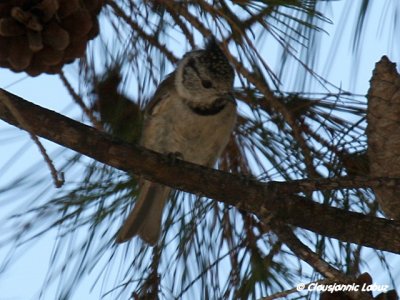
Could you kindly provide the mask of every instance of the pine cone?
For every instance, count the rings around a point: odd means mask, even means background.
[[[400,75],[397,73],[395,64],[390,62],[386,56],[384,56],[376,65],[371,81],[371,86],[368,93],[368,113],[367,117],[368,123],[367,133],[368,141],[368,153],[370,165],[370,175],[375,176],[390,176],[395,177],[400,176]],[[376,197],[382,209],[387,216],[394,219],[400,219],[400,198],[399,187],[392,187],[384,186],[374,189]]]
[[[100,31],[97,17],[103,5],[103,0],[38,0],[34,1],[22,0],[11,0],[6,3],[0,4],[0,66],[5,67],[17,72],[24,71],[33,77],[43,73],[58,73],[63,66],[84,55],[88,41],[96,37]]]

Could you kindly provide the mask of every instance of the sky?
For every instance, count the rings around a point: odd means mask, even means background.
[[[332,20],[333,24],[324,29],[328,32],[323,35],[320,60],[320,69],[315,70],[321,75],[329,78],[332,83],[355,93],[366,94],[369,87],[369,82],[375,63],[384,55],[388,55],[391,60],[395,62],[400,61],[400,50],[399,45],[394,43],[390,32],[391,20],[380,19],[382,9],[391,9],[390,1],[374,1],[375,5],[368,17],[369,22],[362,46],[369,51],[362,51],[362,56],[357,56],[356,69],[354,62],[355,58],[352,54],[352,46],[349,42],[354,25],[353,21],[348,21],[346,28],[339,28],[335,25],[343,18],[354,20],[355,4],[352,8],[345,5],[346,1],[339,1],[332,5],[332,9],[326,16]],[[0,300],[18,300],[35,299],[46,275],[55,237],[55,232],[51,232],[24,250],[17,261],[4,273],[0,277]],[[0,67],[0,87],[8,91],[37,104],[80,120],[79,110],[71,105],[71,100],[65,88],[56,75],[42,75],[32,79],[23,73],[14,73]],[[30,140],[29,135],[0,121],[0,189],[13,179],[22,174],[27,167],[42,160],[37,148]],[[92,285],[96,276],[95,272],[84,279],[74,295],[73,299],[98,299],[101,288],[98,284],[92,291]],[[8,196],[0,193],[0,219],[6,217],[8,213],[17,207]],[[49,154],[58,147],[50,142],[43,141]],[[0,258],[5,257],[10,246],[6,245],[0,248]],[[70,65],[64,68],[65,74],[73,74],[74,65]],[[271,57],[271,65],[278,64],[278,61]],[[393,263],[400,262],[397,258],[393,256]],[[400,287],[400,273],[396,281]],[[45,296],[44,300],[52,300],[51,296]],[[383,284],[388,279],[379,277]],[[23,195],[25,200],[29,200],[29,195]],[[374,267],[374,262],[370,262],[370,266]],[[51,178],[48,173],[49,183]],[[19,198],[18,205],[22,202]],[[11,204],[3,204],[11,201]]]

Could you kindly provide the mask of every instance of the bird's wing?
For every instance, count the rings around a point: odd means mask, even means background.
[[[161,82],[156,91],[154,95],[147,105],[145,111],[146,115],[152,115],[156,110],[156,108],[159,102],[163,100],[169,94],[171,90],[171,88],[175,86],[174,79],[175,81],[175,72],[172,72]]]

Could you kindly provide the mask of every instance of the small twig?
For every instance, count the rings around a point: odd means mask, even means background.
[[[294,254],[306,262],[310,265],[316,270],[327,278],[337,281],[345,282],[349,279],[345,276],[338,270],[330,265],[322,259],[308,247],[300,241],[290,228],[286,225],[280,224],[276,221],[274,221],[273,224],[274,231],[277,235],[280,240],[285,243]]]
[[[120,17],[131,27],[133,31],[140,35],[143,39],[155,47],[167,57],[167,59],[173,63],[177,63],[178,59],[167,47],[159,42],[158,38],[147,33],[140,27],[140,25],[133,21],[131,17],[127,15],[121,7],[117,5],[114,1],[109,0],[105,2],[111,7],[114,12],[116,16]]]
[[[182,32],[185,36],[192,48],[195,48],[196,45],[193,36],[193,32],[190,32],[189,28],[186,25],[180,18],[180,16],[176,11],[171,9],[170,6],[165,6],[166,9],[170,15],[173,19],[175,23],[179,26]]]
[[[15,118],[20,125],[28,132],[31,138],[38,147],[40,152],[49,168],[55,185],[58,189],[63,185],[65,181],[63,172],[58,173],[52,161],[48,155],[45,148],[41,143],[39,139],[35,134],[33,130],[16,108],[14,106],[11,100],[5,95],[3,91],[0,90],[0,98]]]
[[[253,72],[247,69],[241,62],[231,55],[229,56],[230,60],[234,65],[238,73],[242,74],[245,78],[249,81],[263,94],[265,98],[271,105],[274,109],[282,115],[293,130],[293,135],[301,148],[305,159],[305,164],[309,173],[313,177],[318,177],[312,162],[312,154],[306,141],[302,134],[302,131],[295,118],[293,115],[285,105],[279,98],[275,96],[273,92],[265,82],[257,77],[256,73]]]
[[[203,24],[201,20],[200,20],[194,15],[190,13],[186,6],[177,4],[172,1],[166,1],[164,4],[170,9],[175,11],[179,14],[185,19],[186,19],[189,24],[195,28],[205,37],[207,37],[212,36],[212,32],[206,27]]]

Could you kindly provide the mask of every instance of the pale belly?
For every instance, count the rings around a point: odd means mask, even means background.
[[[228,103],[224,109],[216,115],[206,116],[194,114],[191,110],[182,104],[175,105],[170,105],[170,110],[151,117],[146,121],[145,129],[143,133],[142,144],[145,147],[161,153],[174,153],[179,152],[184,160],[202,165],[213,166],[228,142],[236,120],[236,106],[232,103]]]

